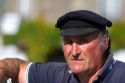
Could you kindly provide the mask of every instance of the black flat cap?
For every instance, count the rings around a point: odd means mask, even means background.
[[[73,11],[69,12],[62,16],[58,19],[56,24],[55,27],[59,28],[61,31],[61,33],[59,33],[63,36],[67,36],[65,35],[69,36],[80,35],[83,35],[88,34],[95,31],[100,31],[104,30],[102,31],[106,30],[106,27],[110,27],[112,26],[112,22],[111,22],[105,18],[101,16],[100,15],[95,13],[91,11],[85,10],[76,10],[78,11]]]

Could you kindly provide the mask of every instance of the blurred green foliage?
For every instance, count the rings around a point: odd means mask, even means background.
[[[20,31],[15,35],[5,35],[4,38],[5,45],[10,44],[17,44],[18,42],[22,42],[22,40],[25,45],[26,43],[27,49],[26,51],[25,51],[27,55],[28,56],[30,61],[34,61],[45,62],[47,61],[47,54],[52,51],[58,48],[60,48],[60,41],[59,37],[58,33],[59,35],[59,30],[54,27],[54,25],[48,25],[45,21],[40,18],[38,18],[34,20],[22,20],[21,26],[20,27]]]
[[[5,45],[10,44],[16,44],[21,41],[22,41],[26,44],[27,48],[27,50],[25,52],[29,58],[30,61],[33,61],[46,62],[49,55],[50,57],[52,53],[57,51],[54,50],[59,49],[61,49],[60,44],[59,30],[54,27],[54,25],[47,24],[40,16],[39,18],[37,18],[33,20],[22,20],[21,27],[20,25],[20,30],[17,34],[13,35],[4,35],[4,39]],[[112,43],[112,49],[113,51],[121,48],[125,48],[125,24],[120,22],[118,23],[119,22],[114,22],[112,28],[109,29]]]
[[[112,26],[110,31],[109,29],[111,38],[112,44],[112,50],[114,51],[120,49],[125,48],[125,24],[122,22],[113,22],[113,26]]]

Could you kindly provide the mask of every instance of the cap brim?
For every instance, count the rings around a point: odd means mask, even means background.
[[[60,35],[63,36],[75,36],[82,35],[86,35],[93,32],[100,30],[96,28],[68,28],[66,29],[62,29]]]

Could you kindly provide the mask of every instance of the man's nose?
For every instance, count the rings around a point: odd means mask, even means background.
[[[72,46],[72,51],[71,52],[73,57],[78,57],[76,56],[80,55],[81,52],[80,51],[79,45],[77,43],[73,43]]]

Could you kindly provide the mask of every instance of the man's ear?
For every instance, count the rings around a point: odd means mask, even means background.
[[[107,49],[109,45],[109,38],[108,34],[105,34],[104,37],[104,48]]]
[[[108,34],[104,34],[101,39],[101,41],[100,45],[101,49],[105,51],[108,47],[109,45],[109,38]]]

